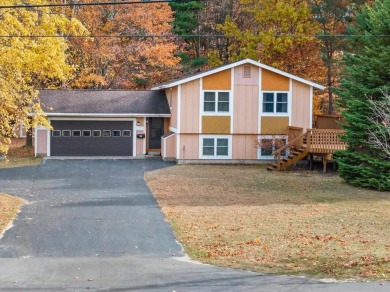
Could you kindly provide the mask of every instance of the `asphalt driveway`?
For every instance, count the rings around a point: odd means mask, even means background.
[[[23,211],[15,222],[15,227],[5,234],[0,246],[0,257],[88,257],[92,256],[107,257],[123,256],[129,254],[179,254],[182,248],[175,242],[174,236],[143,179],[144,171],[169,165],[156,161],[100,160],[47,160],[41,167],[0,170],[2,179],[1,190],[13,195],[19,195],[31,203],[24,207]]]
[[[145,183],[143,177],[145,171],[169,166],[172,164],[151,160],[48,160],[39,166],[10,169],[0,169],[0,191],[25,198],[30,203],[23,208],[12,228],[0,240],[0,290],[39,291],[81,291],[87,290],[122,291],[315,291],[390,291],[390,283],[357,283],[329,284],[324,282],[294,277],[265,275],[204,265],[188,260]]]

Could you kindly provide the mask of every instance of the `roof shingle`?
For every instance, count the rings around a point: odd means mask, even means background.
[[[158,91],[116,90],[41,90],[39,95],[43,109],[50,117],[50,113],[83,114],[134,114],[157,115],[163,115],[170,114],[170,110],[165,93],[164,91]]]

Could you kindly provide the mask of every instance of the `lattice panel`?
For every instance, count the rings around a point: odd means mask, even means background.
[[[310,152],[315,153],[333,153],[339,150],[344,150],[347,148],[347,144],[341,140],[340,136],[344,132],[341,130],[327,129],[321,130],[323,129],[316,129],[311,131],[311,135]]]

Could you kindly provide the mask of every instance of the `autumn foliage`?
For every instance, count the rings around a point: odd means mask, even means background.
[[[76,68],[75,74],[69,85],[74,88],[108,88],[139,89],[150,88],[151,85],[165,81],[175,76],[179,59],[173,55],[178,50],[174,40],[170,23],[173,19],[173,13],[167,3],[159,3],[145,5],[93,6],[78,8],[67,12],[81,20],[90,32],[91,38],[71,39],[70,61]],[[85,2],[94,2],[89,0]]]
[[[6,153],[13,134],[13,127],[20,120],[27,129],[38,124],[47,125],[37,97],[38,89],[44,87],[58,87],[72,75],[72,68],[67,61],[67,53],[68,45],[66,39],[62,37],[55,37],[64,34],[78,34],[86,31],[82,24],[74,18],[69,18],[62,14],[44,8],[39,10],[27,9],[6,9],[1,11],[0,32],[0,85],[0,153]],[[22,1],[1,0],[1,5],[21,4]],[[30,35],[35,36],[46,35],[53,36],[49,38],[33,37],[24,37]],[[45,1],[35,0],[30,3],[41,4]]]

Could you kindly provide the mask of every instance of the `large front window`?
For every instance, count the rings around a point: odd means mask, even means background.
[[[263,93],[263,112],[266,113],[287,113],[288,111],[288,93],[276,92],[267,92]]]
[[[203,108],[204,112],[229,112],[230,104],[229,106],[230,102],[229,92],[225,92],[207,91],[208,92],[204,92],[204,106]]]
[[[215,137],[208,137],[206,138],[202,138],[202,154],[203,158],[208,158],[212,159],[219,158],[228,158],[229,156],[229,146],[230,148],[229,138]]]

